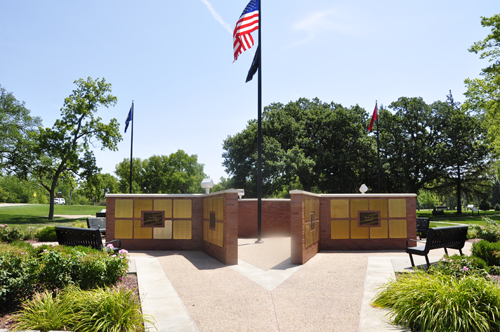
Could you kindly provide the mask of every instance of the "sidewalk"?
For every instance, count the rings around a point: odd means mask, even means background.
[[[239,239],[239,265],[226,266],[201,252],[152,251],[148,252],[131,252],[131,258],[135,263],[144,313],[156,318],[158,331],[354,331],[364,332],[373,331],[405,331],[389,324],[384,316],[386,311],[371,307],[370,303],[379,287],[398,271],[409,270],[411,266],[408,255],[403,251],[381,252],[370,251],[358,252],[321,252],[304,265],[290,265],[290,238],[264,239],[264,244],[255,244],[255,239]],[[445,251],[433,250],[430,261],[435,262],[441,258]],[[425,264],[424,257],[415,257],[415,264]],[[470,254],[470,243],[466,243],[463,254]],[[149,326],[149,331],[156,331]],[[456,253],[451,249],[450,254]]]

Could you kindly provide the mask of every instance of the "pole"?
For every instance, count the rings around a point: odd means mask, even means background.
[[[134,118],[134,100],[132,101],[131,120],[132,123],[131,128],[131,143],[130,162],[130,181],[129,192],[130,194],[132,193],[132,189],[133,171],[133,136]]]
[[[381,193],[381,188],[380,169],[380,157],[379,138],[379,117],[377,113],[376,126],[377,124],[377,152],[378,170],[378,193]]]
[[[257,51],[260,52],[259,57],[258,80],[258,143],[257,141],[258,154],[257,169],[258,167],[257,176],[257,196],[258,200],[257,217],[258,238],[256,243],[262,243],[262,231],[261,226],[262,218],[262,130],[261,121],[262,99],[262,39],[261,35],[262,27],[262,17],[261,4],[262,0],[259,0],[259,23],[258,34],[259,46]]]

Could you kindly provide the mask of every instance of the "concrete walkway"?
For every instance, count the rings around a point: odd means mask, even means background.
[[[387,311],[371,307],[370,303],[380,286],[394,276],[395,271],[410,271],[411,267],[408,255],[402,251],[384,252],[321,252],[304,265],[290,265],[290,238],[264,239],[264,244],[255,244],[255,239],[239,239],[239,265],[226,266],[201,252],[181,252],[167,251],[131,252],[131,258],[135,263],[144,314],[153,316],[156,320],[156,328],[160,331],[342,331],[364,332],[379,331],[406,331],[390,324],[385,316]],[[431,262],[439,260],[444,252],[434,250]],[[425,264],[424,257],[415,257],[415,264]],[[470,254],[470,243],[466,243],[464,254]],[[147,330],[156,331],[151,325]]]

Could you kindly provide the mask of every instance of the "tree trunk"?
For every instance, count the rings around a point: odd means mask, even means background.
[[[462,208],[461,195],[462,197],[461,190],[461,180],[460,171],[460,167],[461,166],[457,165],[457,205],[457,214],[461,214],[462,212]]]

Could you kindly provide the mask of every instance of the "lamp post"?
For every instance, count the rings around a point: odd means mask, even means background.
[[[212,179],[210,178],[205,178],[201,183],[201,187],[206,190],[206,194],[208,194],[210,193],[210,189],[214,187],[214,184]]]

